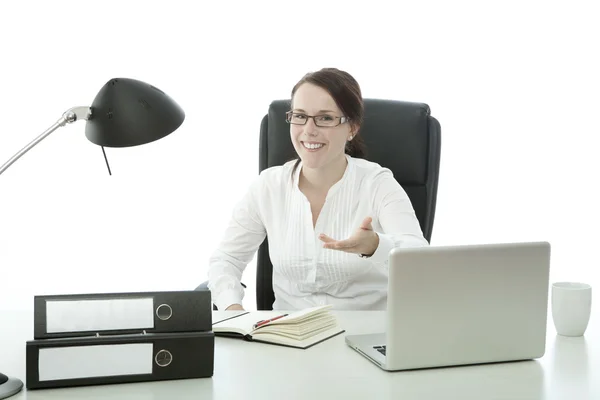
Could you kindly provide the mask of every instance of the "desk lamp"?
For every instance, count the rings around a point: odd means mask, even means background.
[[[125,78],[116,78],[108,81],[100,90],[93,101],[91,106],[75,107],[66,111],[60,119],[16,154],[0,167],[0,175],[24,154],[55,130],[68,124],[81,120],[86,120],[85,134],[88,140],[97,145],[101,146],[109,173],[111,173],[104,147],[124,147],[135,146],[148,143],[164,137],[176,130],[183,122],[185,118],[185,112],[171,98],[158,88],[137,80]],[[23,386],[22,380],[10,378],[0,372],[0,400],[9,397],[19,392]]]
[[[59,120],[0,167],[0,174],[24,154],[55,130],[68,124],[80,120],[87,120],[85,131],[86,137],[93,143],[101,146],[106,160],[105,147],[125,147],[141,145],[157,140],[175,131],[182,123],[185,117],[184,111],[167,95],[159,89],[151,85],[137,80],[124,78],[115,78],[107,82],[101,89],[96,96],[90,107],[75,107],[66,111]]]

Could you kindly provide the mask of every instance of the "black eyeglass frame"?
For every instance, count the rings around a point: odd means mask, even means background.
[[[329,128],[336,127],[342,124],[350,121],[350,119],[344,116],[338,117],[339,116],[334,116],[327,114],[322,114],[313,116],[303,113],[294,112],[290,110],[290,111],[286,112],[286,122],[290,124],[299,125],[305,125],[311,117],[316,126],[321,127],[325,127]],[[332,118],[338,119],[338,123],[335,125],[319,125],[316,119],[317,117],[321,117],[323,116],[328,116]],[[295,123],[291,121],[292,115],[297,114],[305,116],[306,118],[303,123]]]

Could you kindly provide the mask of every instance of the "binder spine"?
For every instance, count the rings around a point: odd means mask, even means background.
[[[185,332],[197,332],[210,331],[212,327],[212,308],[210,291],[206,290],[196,291],[121,293],[65,295],[49,296],[34,296],[34,340],[42,339],[75,337],[93,335],[97,332],[110,335],[127,334],[135,334],[143,330],[152,333]]]
[[[75,338],[60,338],[28,341],[26,349],[26,388],[35,389],[120,383],[212,377],[214,368],[214,332],[150,333],[143,331],[137,334],[119,335],[104,335],[99,332],[91,336]],[[64,364],[67,357],[69,364]]]

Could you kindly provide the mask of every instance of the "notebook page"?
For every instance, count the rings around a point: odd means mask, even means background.
[[[270,325],[284,324],[292,322],[298,322],[313,318],[317,315],[321,315],[321,313],[326,313],[329,308],[333,307],[330,305],[323,306],[313,307],[301,310],[291,313],[287,316],[277,320],[270,323]]]
[[[323,328],[318,334],[304,340],[295,340],[287,338],[283,336],[269,334],[257,335],[253,339],[258,342],[262,342],[263,341],[268,343],[277,344],[304,349],[344,332],[344,329],[336,325],[334,327],[327,329]]]
[[[323,326],[329,326],[336,323],[336,320],[334,316],[329,314],[323,314],[325,315],[320,315],[316,318],[297,323],[281,324],[270,324],[256,329],[253,334],[260,333],[286,333],[303,336]]]
[[[275,311],[259,311],[257,312],[252,312],[233,318],[221,321],[213,324],[212,327],[214,333],[223,332],[232,332],[244,335],[250,334],[253,329],[253,325],[259,321],[265,319],[269,319],[281,315],[281,312]]]
[[[256,331],[253,335],[254,338],[260,338],[274,335],[287,338],[296,341],[300,341],[308,339],[324,331],[335,328],[337,324],[335,320],[328,323],[318,326],[313,326],[308,329],[302,331],[284,330],[258,331]]]

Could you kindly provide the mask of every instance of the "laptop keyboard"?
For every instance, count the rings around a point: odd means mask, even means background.
[[[381,345],[383,346],[374,346],[374,350],[375,349],[385,356],[386,354],[386,345]]]

